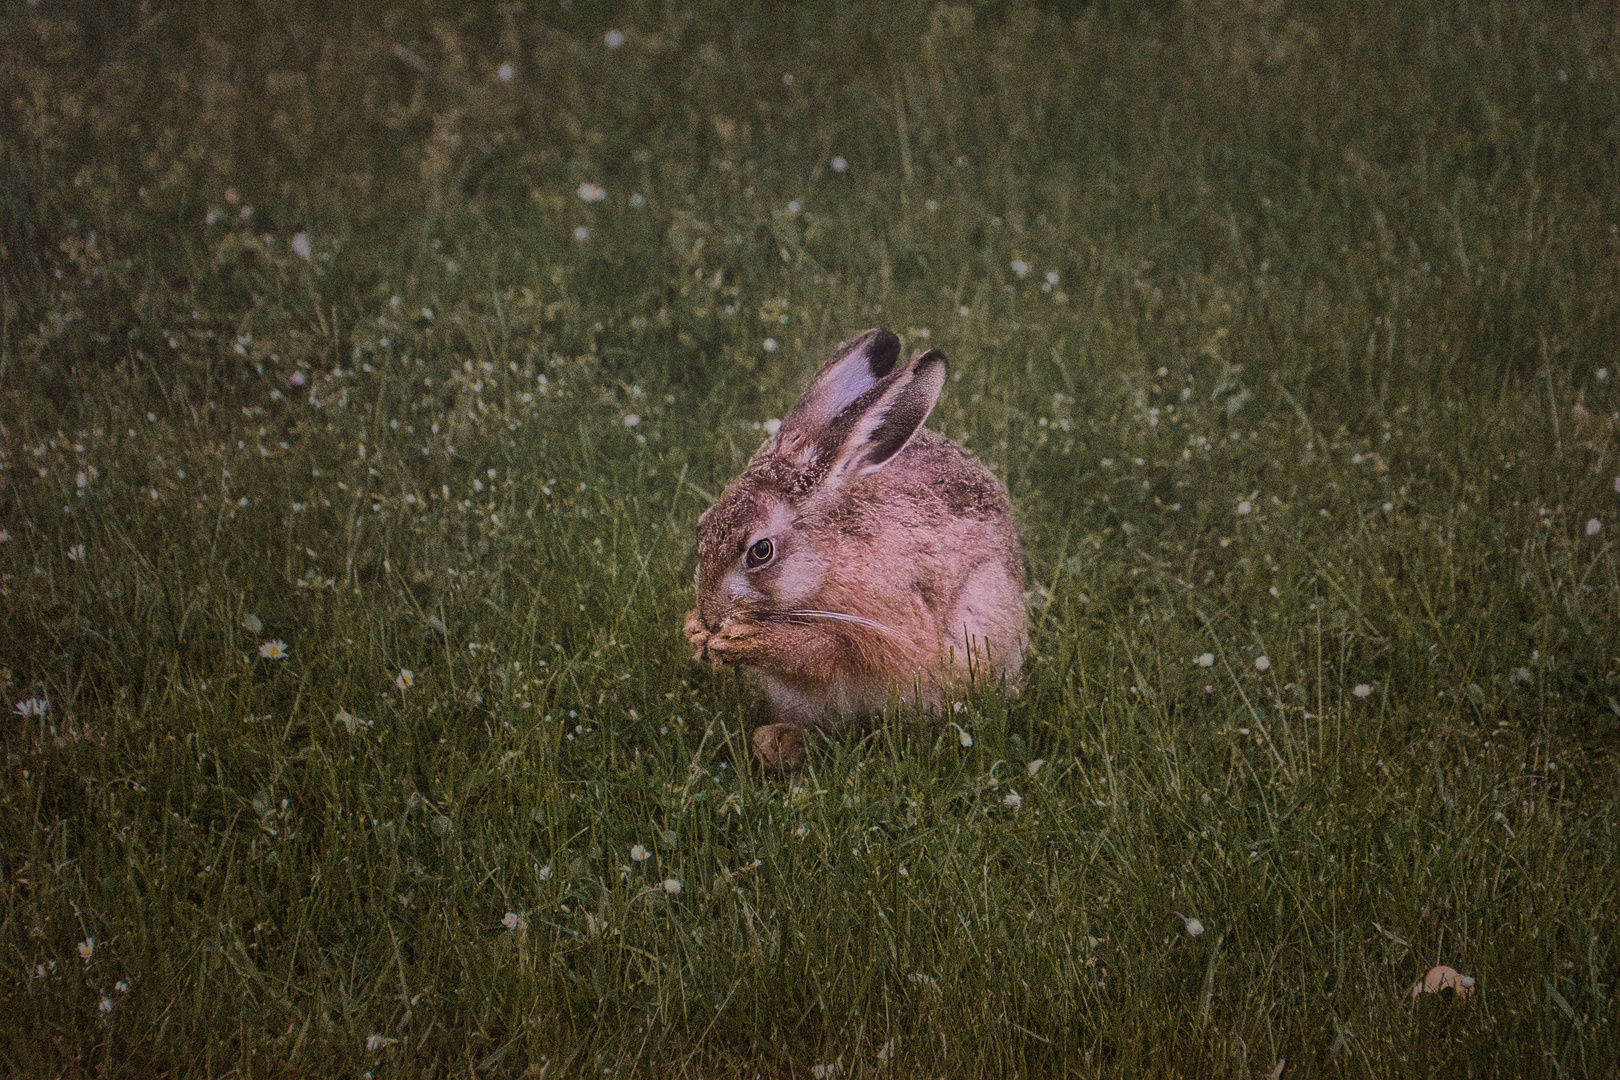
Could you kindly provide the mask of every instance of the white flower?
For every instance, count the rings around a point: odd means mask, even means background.
[[[644,846],[638,843],[632,846],[630,850],[630,856],[633,861],[638,862],[642,862],[650,858],[650,854]]]
[[[33,716],[43,717],[47,714],[49,707],[48,701],[36,697],[15,703],[15,714],[26,717]]]
[[[120,993],[126,993],[129,991],[130,987],[127,981],[123,980],[118,980],[115,984],[115,989]]]
[[[402,669],[394,681],[397,687],[401,690],[407,689],[414,685],[414,673],[409,669]]]
[[[545,881],[551,878],[553,873],[552,868],[548,863],[539,867],[537,871],[537,876],[541,881]]]
[[[682,890],[682,883],[677,879],[672,877],[664,880],[662,884],[665,891],[670,894],[679,894]]]
[[[1269,657],[1262,655],[1255,660],[1255,666],[1257,670],[1263,672],[1269,669],[1270,665]]]
[[[763,422],[762,426],[767,435],[774,436],[779,432],[783,422],[777,418],[769,418]]]
[[[642,419],[639,414],[632,413],[626,415],[623,419],[624,426],[628,428],[633,428],[639,425]]]
[[[1372,687],[1368,684],[1362,683],[1355,686],[1352,691],[1353,695],[1359,698],[1367,698],[1372,692]]]
[[[399,1039],[386,1037],[379,1034],[370,1034],[366,1040],[366,1049],[369,1051],[376,1051],[390,1045],[397,1043]]]
[[[311,243],[308,234],[303,232],[297,232],[291,240],[291,250],[297,255],[307,260],[311,258]]]
[[[773,338],[767,337],[763,343],[763,347],[766,352],[773,352],[778,349],[779,343]]]
[[[502,924],[507,930],[515,932],[521,929],[525,930],[529,927],[525,918],[518,913],[509,911],[503,916]]]
[[[1595,517],[1588,520],[1585,527],[1585,532],[1587,536],[1592,536],[1597,534],[1600,530],[1602,526],[1601,520]]]
[[[1240,515],[1247,515],[1251,513],[1252,509],[1252,505],[1249,500],[1241,500],[1237,505],[1236,512]]]
[[[68,558],[72,561],[77,562],[86,558],[87,552],[86,546],[81,543],[70,548],[67,553]]]
[[[1171,912],[1183,920],[1185,928],[1188,934],[1192,936],[1196,936],[1200,935],[1204,932],[1205,928],[1202,923],[1198,919],[1186,916],[1176,911]]]
[[[83,960],[87,962],[91,959],[94,953],[96,945],[96,940],[93,936],[79,943],[77,947],[78,953]]]
[[[953,722],[950,726],[955,727],[959,734],[959,739],[960,745],[964,748],[969,748],[973,746],[973,738],[964,728]]]
[[[593,204],[604,200],[607,194],[605,190],[597,184],[587,181],[580,184],[576,193],[581,200],[589,204]]]
[[[1197,657],[1195,662],[1198,666],[1207,668],[1212,667],[1215,661],[1213,654],[1209,652],[1205,652]]]
[[[279,639],[263,643],[259,646],[259,656],[266,659],[279,660],[287,658],[288,654],[286,643]]]
[[[498,68],[496,74],[498,79],[503,82],[511,82],[515,78],[516,70],[514,66],[510,63],[503,63]]]
[[[1059,272],[1055,270],[1049,270],[1045,275],[1046,283],[1054,286],[1058,284],[1060,280]]]
[[[114,1007],[112,998],[104,996],[99,999],[98,1010],[104,1014],[110,1014]]]
[[[582,241],[587,240],[590,234],[589,229],[584,226],[577,226],[573,233],[575,240]]]
[[[625,35],[620,31],[616,29],[611,29],[604,36],[604,45],[611,50],[615,50],[621,47],[625,44]]]
[[[1019,809],[1022,803],[1021,796],[1014,790],[1009,790],[1009,793],[1002,797],[1002,801],[1003,805],[1012,809]]]
[[[1018,278],[1022,278],[1026,277],[1030,269],[1029,265],[1024,259],[1014,259],[1011,263],[1011,268]]]
[[[849,164],[846,159],[841,156],[837,156],[832,159],[831,164],[834,171],[842,173],[849,168]]]

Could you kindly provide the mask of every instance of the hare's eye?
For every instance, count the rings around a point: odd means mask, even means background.
[[[772,540],[768,538],[762,538],[754,543],[748,550],[745,557],[745,564],[748,569],[758,568],[770,562],[774,554],[774,546]]]

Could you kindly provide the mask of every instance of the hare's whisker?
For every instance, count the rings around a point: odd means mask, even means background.
[[[847,622],[867,627],[894,638],[900,638],[899,633],[884,624],[863,617],[844,613],[815,610],[791,610],[780,613],[785,617],[796,618],[816,618]]]

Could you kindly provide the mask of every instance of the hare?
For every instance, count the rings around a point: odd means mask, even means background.
[[[753,751],[766,769],[794,768],[806,757],[805,729],[884,708],[892,694],[937,711],[946,690],[988,676],[1016,686],[1027,641],[1021,550],[1006,491],[994,476],[961,446],[922,427],[945,385],[946,357],[931,349],[898,368],[899,338],[876,328],[848,343],[819,371],[780,426],[698,522],[697,606],[686,618],[685,631],[698,661],[741,666],[755,676],[769,699],[774,722],[754,730]]]

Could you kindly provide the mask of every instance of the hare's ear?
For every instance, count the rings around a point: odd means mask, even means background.
[[[889,375],[848,406],[826,429],[820,442],[822,453],[829,457],[828,484],[877,471],[894,458],[907,444],[931,412],[943,388],[948,366],[943,354],[932,349],[916,357],[904,370]]]
[[[886,329],[873,329],[862,334],[846,345],[822,367],[782,423],[783,443],[795,442],[805,447],[818,443],[822,432],[854,402],[892,372],[899,356],[900,342],[896,335]]]

